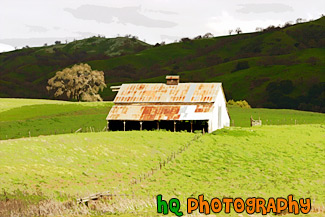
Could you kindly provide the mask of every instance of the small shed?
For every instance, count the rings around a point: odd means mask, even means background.
[[[114,105],[106,118],[108,130],[140,130],[165,129],[173,131],[179,131],[183,130],[191,132],[197,130],[201,130],[209,133],[216,130],[230,125],[230,118],[226,106],[226,101],[223,89],[221,83],[179,83],[179,76],[166,76],[166,83],[123,84],[120,86],[111,87],[113,91],[118,91],[114,101]]]

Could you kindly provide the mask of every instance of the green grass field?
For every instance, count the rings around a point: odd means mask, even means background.
[[[316,124],[325,123],[325,114],[322,113],[308,112],[286,109],[269,109],[259,108],[245,109],[237,107],[228,107],[229,113],[232,120],[232,125],[242,127],[250,127],[250,119],[251,115],[256,121],[259,117],[264,125],[285,125],[306,124]]]
[[[0,112],[6,111],[14,108],[18,108],[24,106],[34,105],[45,104],[68,104],[71,102],[64,101],[41,99],[30,99],[12,98],[0,98]]]
[[[261,109],[246,109],[235,107],[229,107],[229,112],[235,126],[206,134],[177,133],[162,131],[96,132],[69,133],[81,127],[95,127],[95,131],[102,131],[102,127],[106,125],[105,118],[112,104],[111,102],[91,103],[77,103],[43,100],[0,99],[0,127],[1,132],[0,151],[0,180],[2,191],[6,192],[7,197],[0,193],[0,211],[4,200],[26,200],[33,204],[43,200],[58,201],[72,201],[76,198],[99,192],[108,191],[118,195],[133,195],[124,197],[117,196],[113,201],[97,207],[96,212],[85,210],[81,212],[79,206],[73,206],[67,209],[64,205],[57,205],[64,213],[73,215],[68,210],[92,215],[102,214],[104,209],[110,210],[107,214],[150,216],[156,215],[156,208],[153,202],[149,199],[160,193],[167,199],[175,196],[181,200],[183,212],[185,205],[184,198],[204,194],[205,198],[218,197],[285,197],[291,193],[296,197],[310,197],[314,206],[323,206],[325,199],[325,172],[324,168],[325,160],[325,114],[289,110]],[[255,119],[263,119],[263,126],[250,128],[248,123],[251,115]],[[13,138],[28,137],[27,130],[31,131],[31,138],[5,139],[4,132]],[[305,216],[322,216],[322,214],[313,213]],[[167,165],[160,168],[162,161]],[[178,152],[180,148],[185,148],[182,152]],[[58,215],[62,211],[52,212]],[[239,216],[233,213],[228,216]],[[194,141],[195,136],[201,136]],[[170,158],[175,152],[175,158]]]
[[[0,141],[0,177],[1,187],[10,192],[18,189],[33,193],[40,191],[48,197],[52,198],[56,198],[66,194],[74,196],[86,196],[95,192],[112,191],[126,188],[130,183],[133,178],[137,178],[143,172],[151,171],[151,168],[157,168],[159,162],[163,160],[173,151],[192,139],[194,135],[186,133],[152,132],[104,132],[100,133],[94,133],[72,134]]]
[[[204,194],[207,199],[213,197],[249,197],[253,196],[266,197],[285,197],[292,193],[296,198],[303,197],[311,197],[315,206],[322,205],[325,198],[324,183],[325,170],[322,166],[325,162],[324,151],[324,141],[325,129],[324,125],[297,125],[295,126],[266,126],[250,128],[234,128],[226,129],[202,136],[198,141],[192,142],[190,147],[151,176],[138,184],[132,185],[131,181],[154,168],[158,168],[160,163],[173,152],[193,138],[193,134],[187,133],[155,132],[143,131],[72,134],[0,141],[0,179],[2,188],[9,192],[21,191],[31,193],[42,192],[42,197],[63,200],[71,200],[78,197],[108,190],[118,194],[136,195],[137,198],[147,198],[161,193],[166,200],[172,197],[180,198],[184,210],[185,204],[184,198]],[[145,213],[150,216],[155,214],[156,206],[148,206],[137,212],[141,216]],[[122,213],[135,212],[127,209]],[[233,213],[228,216],[238,216]],[[308,216],[322,216],[317,214]]]
[[[80,102],[71,102],[50,100],[6,99],[0,99],[0,140],[7,139],[27,137],[32,137],[42,135],[51,135],[67,133],[71,133],[76,131],[81,128],[81,132],[103,131],[106,124],[106,117],[113,103],[109,102],[98,102],[94,103]],[[231,125],[242,127],[249,127],[251,115],[254,119],[262,118],[261,119],[265,125],[281,125],[304,124],[316,124],[325,123],[325,115],[320,113],[307,112],[283,109],[284,110],[272,109],[244,109],[236,107],[228,107],[229,113],[232,120]]]
[[[205,199],[210,200],[214,197],[228,197],[232,198],[239,197],[246,198],[254,196],[266,198],[273,197],[285,197],[292,194],[297,198],[312,198],[313,204],[318,205],[324,204],[325,198],[325,171],[324,167],[325,161],[325,125],[298,125],[294,126],[266,126],[250,128],[233,128],[220,130],[202,137],[191,145],[189,149],[171,163],[163,170],[151,177],[142,184],[126,190],[140,193],[156,195],[161,194],[167,199],[175,197],[182,200],[182,205],[186,202],[183,198],[194,197],[204,193]],[[187,211],[184,207],[183,212]]]
[[[0,99],[0,139],[6,139],[45,135],[50,135],[74,132],[81,128],[80,132],[102,131],[106,125],[106,121],[105,119],[110,109],[113,104],[110,102],[96,102],[92,103],[84,102],[71,102],[48,100],[9,99]]]
[[[202,193],[208,198],[225,196],[230,197],[238,196],[246,198],[252,195],[267,198],[272,196],[277,197],[293,194],[297,197],[311,197],[318,203],[325,202],[325,190],[322,186],[325,181],[325,172],[324,168],[325,160],[325,125],[297,125],[295,126],[267,126],[248,128],[232,128],[219,130],[203,136],[192,144],[188,150],[167,166],[164,170],[150,178],[136,190],[145,193],[156,194],[160,193],[170,197],[196,196]]]

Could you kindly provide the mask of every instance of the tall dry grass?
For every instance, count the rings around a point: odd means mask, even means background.
[[[84,204],[77,204],[77,200],[73,199],[63,202],[52,199],[44,199],[37,202],[30,201],[23,199],[13,199],[1,197],[0,204],[0,217],[13,217],[46,216],[93,216],[109,214],[113,215],[142,216],[157,216],[156,209],[156,201],[155,197],[143,197],[119,195],[116,195],[111,197],[98,200],[90,201],[87,206]],[[313,205],[310,212],[311,216],[323,216],[325,213],[325,207],[323,203],[322,205]],[[193,214],[189,215],[184,212],[184,216],[189,216],[193,217],[198,216],[204,216],[196,211]],[[295,216],[284,211],[280,216]],[[260,214],[254,214],[251,216],[263,216]],[[245,214],[238,214],[238,216],[245,216]],[[265,216],[274,216],[272,213]],[[215,216],[212,212],[211,216]]]
[[[68,201],[64,202],[57,201],[53,199],[48,199],[37,202],[31,202],[20,199],[10,199],[0,200],[0,217],[41,216],[88,216],[92,215],[115,214],[125,214],[125,213],[143,216],[148,210],[152,210],[155,212],[156,203],[154,198],[139,198],[123,196],[116,196],[109,199],[105,199],[90,201],[87,206],[84,204],[77,204],[76,200],[72,199]]]

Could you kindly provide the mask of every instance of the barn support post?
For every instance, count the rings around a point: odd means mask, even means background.
[[[176,121],[174,121],[174,132],[176,132]]]
[[[124,131],[126,131],[126,121],[123,121],[124,127]]]
[[[193,121],[190,121],[191,127],[191,133],[193,133]]]
[[[140,131],[142,131],[142,126],[143,122],[141,120],[140,122]]]
[[[107,121],[107,127],[106,131],[109,131],[109,121]]]
[[[204,125],[203,126],[202,133],[204,136],[205,132],[205,126],[207,122],[203,121]]]
[[[157,121],[157,130],[159,130],[159,121]]]

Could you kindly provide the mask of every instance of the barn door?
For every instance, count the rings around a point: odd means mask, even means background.
[[[222,120],[221,122],[222,116],[222,111],[221,106],[218,106],[218,128],[222,128]]]

